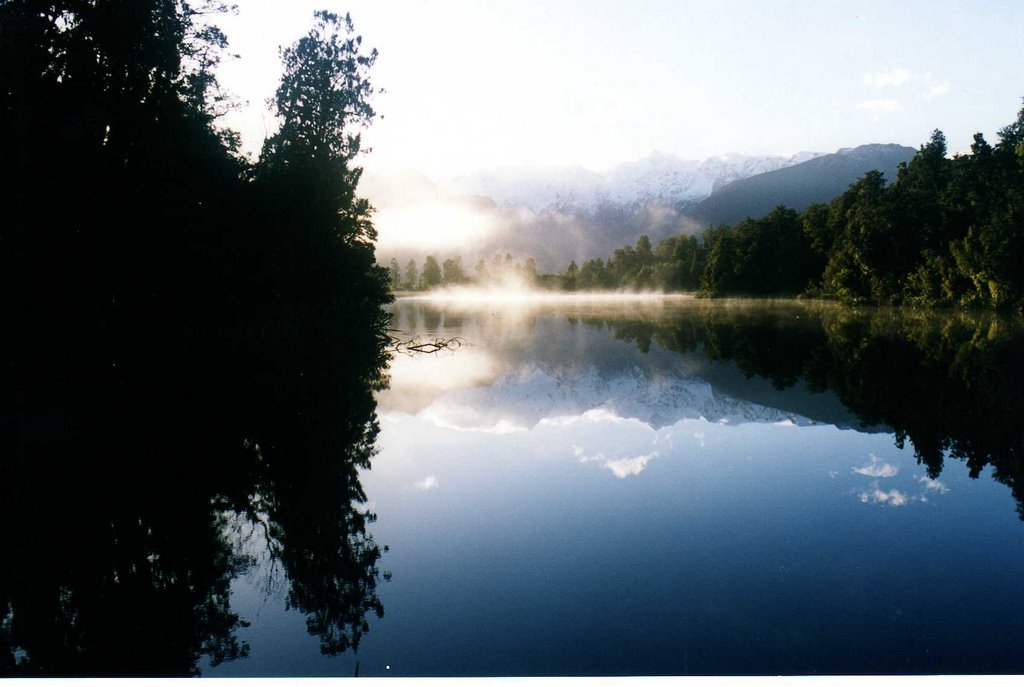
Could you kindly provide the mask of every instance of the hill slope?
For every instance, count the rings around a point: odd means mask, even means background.
[[[847,148],[791,166],[741,179],[723,186],[685,213],[704,225],[719,224],[733,224],[748,217],[758,218],[768,214],[779,203],[801,211],[815,202],[826,202],[844,192],[851,184],[868,171],[879,169],[890,183],[894,178],[900,162],[910,161],[916,149],[895,144],[868,144],[851,149]]]

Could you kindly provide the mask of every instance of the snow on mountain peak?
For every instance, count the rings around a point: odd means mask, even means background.
[[[524,206],[536,212],[553,209],[593,212],[603,205],[641,206],[652,202],[673,205],[697,203],[707,197],[719,187],[740,179],[804,162],[822,154],[805,152],[790,156],[749,156],[734,154],[711,157],[702,161],[682,159],[670,154],[655,152],[645,158],[620,164],[604,172],[597,172],[578,167],[506,168],[486,171],[449,180],[441,184],[456,192],[489,197],[502,206]]]

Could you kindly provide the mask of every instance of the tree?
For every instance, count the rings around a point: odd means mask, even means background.
[[[577,288],[584,290],[600,290],[608,287],[608,279],[605,264],[603,260],[599,258],[585,261],[579,271],[577,278]]]
[[[445,260],[442,266],[442,283],[446,285],[455,285],[463,283],[466,279],[463,269],[461,256],[456,256]]]
[[[0,188],[0,200],[10,216],[0,226],[0,304],[5,315],[2,417],[62,417],[44,440],[28,447],[15,430],[0,422],[0,474],[20,476],[0,486],[4,521],[33,524],[0,534],[10,565],[0,567],[0,673],[178,675],[196,671],[199,655],[208,654],[213,665],[245,654],[234,633],[244,623],[229,607],[230,582],[249,563],[224,533],[225,516],[261,524],[291,582],[287,603],[303,612],[327,654],[358,645],[367,612],[381,612],[374,591],[380,552],[364,529],[371,520],[356,470],[368,468],[377,429],[373,391],[382,386],[386,353],[378,337],[387,285],[386,269],[375,267],[368,205],[354,195],[358,174],[347,152],[306,146],[301,129],[318,126],[324,141],[346,141],[354,119],[331,119],[319,110],[281,111],[283,124],[252,175],[233,153],[233,136],[213,127],[222,107],[213,73],[224,36],[204,21],[221,3],[202,0],[1,0],[0,5],[0,165],[19,174]],[[284,80],[314,93],[298,74],[319,65],[296,46]],[[52,558],[63,531],[71,533],[67,559],[59,564]],[[338,87],[358,94],[363,79]]]
[[[565,273],[563,283],[566,290],[571,291],[575,291],[577,286],[577,279],[579,270],[575,260],[572,260],[569,265]]]
[[[318,277],[338,271],[361,274],[374,274],[373,243],[377,236],[371,220],[372,209],[367,200],[355,194],[363,170],[352,162],[361,149],[358,129],[371,123],[376,114],[368,100],[373,92],[368,73],[378,54],[375,49],[364,55],[361,36],[355,35],[351,18],[320,10],[314,13],[314,26],[308,34],[281,52],[285,70],[272,103],[281,126],[265,141],[257,170],[257,179],[274,190],[270,211],[279,224],[278,240],[287,258],[302,266],[309,287],[329,291],[343,300],[351,298],[335,284],[318,283]],[[375,277],[385,291],[387,275],[381,269]],[[340,250],[338,243],[346,244],[349,250]]]
[[[637,241],[636,248],[637,259],[641,267],[650,267],[654,265],[655,260],[650,239],[647,235],[641,235]]]
[[[405,278],[403,282],[403,287],[407,290],[415,290],[419,288],[419,275],[416,263],[414,259],[410,259],[407,264],[405,270]]]
[[[899,257],[893,242],[892,217],[889,209],[884,177],[881,172],[871,171],[866,174],[844,194],[848,201],[844,219],[845,228],[838,240],[838,246],[831,256],[823,277],[824,287],[829,294],[849,303],[891,303],[898,290],[899,273],[897,267]]]
[[[367,73],[377,59],[377,50],[362,54],[362,36],[353,35],[354,28],[349,14],[342,17],[326,11],[316,11],[314,15],[314,27],[308,34],[292,46],[281,51],[285,72],[273,100],[277,115],[281,122],[279,131],[266,140],[263,154],[270,164],[285,166],[315,162],[329,167],[349,163],[360,151],[360,135],[352,130],[353,125],[367,125],[377,116],[368,99],[373,92]]]
[[[400,290],[402,286],[401,271],[397,258],[392,258],[389,264],[388,271],[390,288],[394,291]]]
[[[527,257],[524,262],[521,273],[524,281],[527,286],[531,286],[535,284],[538,276],[536,262],[533,257]]]
[[[442,280],[442,273],[435,257],[428,255],[424,261],[422,274],[420,276],[419,289],[424,290],[433,288],[439,285]]]
[[[486,260],[480,257],[475,268],[475,277],[478,284],[487,284],[490,280],[490,276],[487,269]]]

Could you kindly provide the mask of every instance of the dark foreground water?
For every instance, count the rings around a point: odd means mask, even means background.
[[[287,467],[290,452],[274,470],[259,463],[274,447],[249,453],[232,468],[248,474],[235,496],[227,486],[178,517],[191,538],[163,535],[137,513],[139,495],[127,495],[134,530],[109,511],[97,520],[130,532],[91,548],[76,543],[74,513],[85,504],[17,510],[24,496],[10,497],[5,516],[16,518],[18,565],[2,579],[8,668],[33,661],[47,673],[87,674],[117,663],[117,651],[89,634],[104,631],[129,637],[152,631],[146,619],[130,632],[82,622],[91,613],[118,617],[182,615],[159,630],[186,634],[177,657],[164,657],[162,636],[139,637],[126,651],[142,652],[135,673],[172,674],[190,666],[205,675],[407,675],[418,676],[1024,672],[1024,473],[1024,341],[1014,323],[986,316],[846,310],[824,304],[625,300],[525,302],[403,300],[395,304],[396,328],[429,337],[459,337],[463,346],[434,355],[395,355],[388,388],[376,394],[379,429],[313,443],[316,452],[348,457]],[[90,597],[83,580],[48,568],[62,563],[106,580],[103,595]],[[367,418],[342,409],[296,428],[314,435],[334,417],[355,425]],[[89,502],[89,491],[64,486],[55,497]],[[81,655],[87,651],[113,652],[102,665]],[[195,584],[167,584],[166,575],[194,576]],[[34,514],[60,511],[35,532]]]

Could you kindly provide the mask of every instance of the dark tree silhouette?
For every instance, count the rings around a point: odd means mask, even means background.
[[[356,194],[358,129],[373,117],[367,73],[375,54],[362,55],[349,19],[318,12],[312,33],[284,52],[285,72],[277,100],[281,126],[254,167],[236,155],[236,136],[215,126],[226,104],[212,74],[226,39],[213,25],[220,3],[171,0],[11,0],[0,4],[0,161],[6,173],[0,196],[10,220],[0,225],[0,463],[0,549],[0,672],[36,675],[187,675],[203,654],[215,662],[243,657],[247,649],[234,635],[243,622],[230,608],[229,584],[249,562],[228,535],[230,522],[267,523],[269,547],[289,577],[291,603],[306,613],[326,652],[357,646],[369,615],[383,612],[375,592],[381,550],[368,534],[357,470],[368,466],[376,431],[373,391],[385,384],[387,275],[374,262],[369,205]]]

